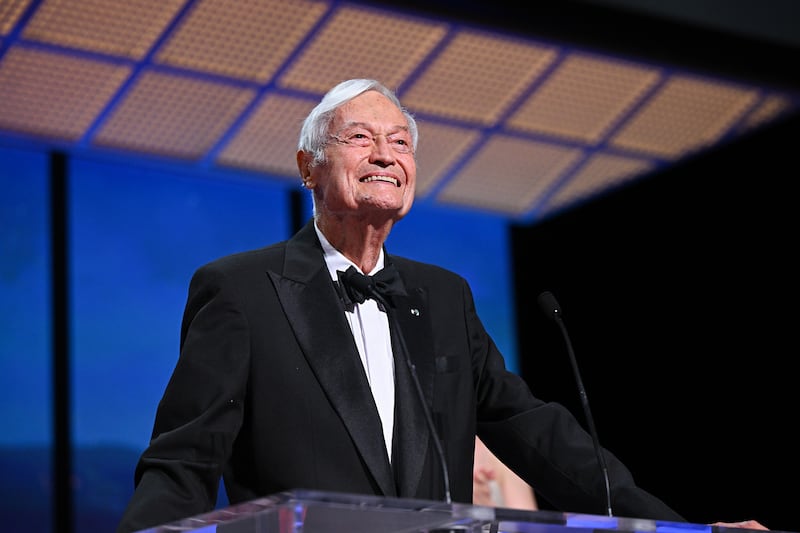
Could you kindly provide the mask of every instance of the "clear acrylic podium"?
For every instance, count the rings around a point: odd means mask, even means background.
[[[144,530],[140,533],[164,533],[180,531],[231,533],[409,533],[489,532],[494,533],[594,533],[598,530],[612,530],[620,532],[665,533],[718,533],[725,531],[742,533],[747,530],[688,523],[670,522],[547,511],[527,511],[453,503],[312,491],[297,490],[277,494],[217,510]]]

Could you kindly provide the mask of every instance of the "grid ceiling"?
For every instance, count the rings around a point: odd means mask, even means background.
[[[418,155],[418,202],[494,213],[516,221],[536,221],[796,112],[800,103],[797,93],[675,67],[665,66],[453,20],[443,16],[427,16],[367,3],[305,0],[0,0],[0,139],[20,139],[59,148],[150,159],[207,171],[211,169],[300,184],[294,156],[301,120],[327,89],[350,77],[375,77],[394,89],[419,121],[421,139]]]

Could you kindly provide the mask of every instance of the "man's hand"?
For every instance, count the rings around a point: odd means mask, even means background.
[[[715,522],[709,525],[731,528],[740,528],[756,530],[769,530],[769,529],[756,520],[744,520],[746,521],[734,522]]]
[[[492,468],[476,467],[473,472],[473,505],[495,506],[498,504],[494,500],[492,484],[496,482],[496,473]]]

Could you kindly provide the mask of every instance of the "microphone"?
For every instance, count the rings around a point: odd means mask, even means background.
[[[371,279],[354,271],[354,275],[347,275],[348,282],[364,294],[368,294],[384,307],[387,313],[390,327],[399,341],[399,345],[403,353],[403,357],[408,368],[429,429],[432,435],[435,449],[441,464],[445,494],[445,503],[452,504],[448,469],[441,441],[434,424],[432,415],[428,407],[416,372],[416,368],[412,361],[402,332],[389,312],[389,307],[385,298],[376,289]]]
[[[588,427],[592,438],[595,453],[602,472],[605,485],[607,512],[609,517],[613,516],[611,504],[610,485],[606,462],[601,450],[597,433],[591,412],[589,402],[580,374],[579,369],[568,333],[562,317],[562,310],[555,297],[549,290],[539,294],[538,302],[545,315],[557,323],[561,331],[568,353],[580,396]]]

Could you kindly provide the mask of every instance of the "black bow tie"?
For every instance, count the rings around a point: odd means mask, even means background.
[[[345,271],[337,271],[338,282],[337,289],[346,309],[352,311],[356,303],[362,303],[369,298],[376,300],[380,309],[385,312],[385,303],[395,295],[407,295],[401,279],[394,266],[389,264],[373,276],[368,276],[361,273],[352,265]]]

